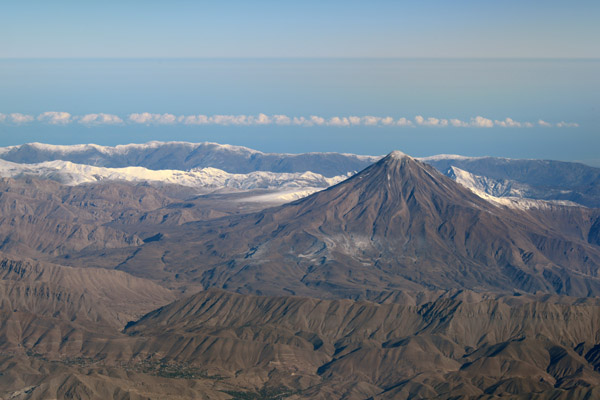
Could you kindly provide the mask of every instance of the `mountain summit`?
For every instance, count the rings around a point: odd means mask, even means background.
[[[289,293],[323,297],[374,297],[390,291],[457,288],[484,291],[511,292],[515,290],[530,292],[540,291],[583,296],[600,293],[600,281],[597,276],[600,259],[600,248],[545,225],[527,211],[510,209],[493,205],[429,166],[395,150],[379,161],[339,184],[295,202],[253,214],[225,218],[209,222],[188,224],[169,234],[170,239],[146,244],[121,267],[138,270],[150,264],[162,266],[171,274],[193,279],[206,287],[218,287],[252,293],[276,294]],[[151,260],[161,253],[160,263]]]
[[[399,150],[395,150],[388,154],[388,157],[396,159],[401,159],[409,156]]]

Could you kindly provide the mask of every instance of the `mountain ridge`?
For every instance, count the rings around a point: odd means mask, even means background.
[[[67,185],[76,185],[108,181],[145,182],[157,184],[165,184],[178,185],[202,189],[218,189],[229,188],[243,190],[255,189],[302,188],[313,189],[327,187],[344,179],[347,175],[328,177],[308,171],[300,173],[277,173],[266,171],[255,171],[244,174],[232,174],[213,167],[195,168],[188,171],[173,170],[169,169],[155,170],[134,166],[118,168],[97,167],[84,164],[77,164],[67,161],[58,160],[32,164],[21,164],[0,160],[0,177],[17,179],[29,177],[52,180]]]
[[[456,167],[475,175],[487,178],[497,184],[499,183],[506,187],[515,187],[519,193],[514,193],[521,197],[544,200],[562,200],[571,201],[589,207],[600,208],[600,169],[575,162],[544,160],[513,159],[489,157],[459,157],[442,155],[423,158],[424,161],[434,166],[441,172],[448,175],[452,174],[451,167]],[[483,189],[489,194],[493,194],[493,187]]]
[[[600,281],[596,276],[600,259],[600,249],[583,238],[565,235],[568,231],[543,224],[525,210],[513,210],[490,203],[431,167],[405,155],[394,153],[341,183],[302,199],[257,213],[183,225],[163,241],[145,244],[122,268],[136,270],[152,261],[152,254],[161,254],[165,270],[201,282],[205,288],[216,286],[249,293],[280,294],[284,292],[318,296],[365,297],[367,289],[372,291],[431,288],[461,288],[510,291],[517,289],[530,292],[545,291],[585,296],[600,292]],[[165,252],[165,246],[180,249],[175,242],[184,239],[191,247]]]
[[[329,177],[345,174],[363,169],[379,157],[337,153],[314,153],[292,154],[266,153],[240,146],[224,145],[211,142],[196,143],[180,142],[152,142],[145,144],[120,145],[115,147],[92,145],[79,145],[67,146],[47,145],[36,143],[4,148],[0,152],[0,159],[18,163],[37,163],[57,160],[70,161],[74,163],[116,168],[132,166],[139,166],[154,170],[171,169],[187,171],[193,168],[213,167],[232,173],[247,173],[255,171],[286,172],[290,173],[311,171]]]
[[[299,200],[272,208],[248,206],[246,194],[216,192],[203,196],[180,188],[116,182],[70,186],[30,178],[0,179],[0,243],[11,255],[0,253],[0,397],[19,399],[61,398],[128,399],[205,398],[327,399],[466,398],[594,398],[600,396],[600,315],[598,267],[600,263],[600,209],[555,205],[515,210],[490,202],[426,164],[396,150],[351,178]]]

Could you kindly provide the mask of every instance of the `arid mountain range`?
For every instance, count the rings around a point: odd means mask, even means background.
[[[534,212],[498,206],[483,199],[429,166],[398,152],[394,152],[346,181],[298,201],[254,213],[161,228],[151,233],[155,239],[140,246],[125,246],[113,252],[91,249],[80,255],[71,253],[68,259],[54,258],[53,262],[77,265],[102,258],[96,266],[108,268],[107,262],[135,275],[185,284],[195,283],[205,289],[216,287],[246,293],[280,295],[287,294],[331,298],[371,298],[385,292],[402,290],[449,289],[489,290],[510,293],[516,290],[533,293],[538,291],[579,296],[597,295],[600,291],[600,281],[597,276],[600,256],[594,233],[600,217],[599,210],[556,206]],[[559,219],[547,215],[562,213]]]
[[[201,170],[205,168],[217,169],[230,174],[246,174],[259,172],[280,173],[303,173],[308,171],[326,178],[331,178],[357,172],[383,157],[333,153],[315,153],[293,154],[265,153],[245,147],[213,143],[161,142],[150,142],[145,144],[131,144],[112,147],[89,144],[83,145],[61,146],[36,143],[0,148],[0,159],[25,165],[47,163],[35,173],[46,179],[73,181],[64,174],[85,176],[85,168],[91,169],[84,180],[91,181],[95,175],[100,179],[126,179],[124,171],[114,170],[130,167],[138,167],[154,171],[182,171],[181,175],[192,170]],[[508,196],[533,199],[571,201],[589,207],[600,207],[600,169],[578,163],[547,160],[513,159],[490,157],[468,157],[453,155],[438,155],[419,159],[431,165],[448,176],[455,178],[454,167],[478,177],[476,188],[496,197]],[[3,173],[12,166],[0,164],[0,174],[7,177],[15,175]],[[62,165],[48,168],[47,162],[62,161]],[[64,162],[74,163],[77,168],[70,172]],[[92,167],[107,168],[112,171],[97,172]],[[56,172],[60,168],[65,169],[64,173]],[[149,181],[157,179],[147,176]]]
[[[178,159],[180,169],[235,166],[244,175],[260,169],[274,173],[305,172],[320,162],[324,177],[358,172],[342,182],[289,203],[281,188],[203,188],[167,183],[103,179],[82,184],[63,184],[48,176],[24,175],[0,180],[0,398],[25,399],[69,398],[166,399],[197,398],[232,399],[504,398],[565,399],[600,397],[600,209],[594,207],[593,173],[576,181],[552,169],[556,162],[512,166],[502,165],[505,175],[495,175],[471,159],[478,171],[462,158],[441,156],[429,161],[445,173],[396,150],[383,158],[314,153],[304,156],[266,154],[232,146],[154,143],[110,148],[88,145],[75,148],[27,144],[3,150],[1,158],[15,162],[67,161],[112,167],[174,168],[165,164]],[[560,191],[572,193],[565,197],[554,195]]]

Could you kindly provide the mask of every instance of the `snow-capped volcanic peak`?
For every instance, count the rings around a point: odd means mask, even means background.
[[[395,151],[390,152],[387,157],[388,157],[391,159],[401,160],[401,159],[409,157],[409,156],[401,151],[397,150],[393,150]]]

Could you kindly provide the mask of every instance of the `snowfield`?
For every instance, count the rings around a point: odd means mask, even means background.
[[[152,170],[142,167],[107,168],[81,164],[77,164],[67,161],[52,161],[33,164],[22,164],[0,160],[0,176],[7,178],[18,178],[26,176],[53,180],[68,185],[76,185],[106,181],[149,182],[168,184],[174,184],[197,188],[228,188],[244,190],[257,189],[306,189],[325,188],[347,179],[349,175],[342,175],[330,178],[309,171],[301,173],[279,173],[260,171],[243,174],[231,174],[216,168],[209,168],[193,169],[189,171],[171,170]]]

